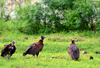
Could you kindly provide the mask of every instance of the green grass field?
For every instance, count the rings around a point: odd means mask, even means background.
[[[10,60],[7,59],[9,58],[4,58],[0,56],[0,68],[100,68],[100,54],[97,54],[94,52],[99,51],[100,51],[100,32],[95,32],[97,33],[90,31],[84,32],[84,31],[82,32],[78,31],[74,32],[76,31],[72,32],[68,32],[68,33],[66,32],[50,34],[45,34],[43,35],[47,37],[48,38],[44,39],[44,46],[43,50],[39,53],[39,57],[37,59],[36,55],[35,57],[31,55],[22,56],[23,54],[30,44],[31,44],[38,41],[43,34],[37,35],[28,35],[20,33],[15,33],[5,32],[0,35],[3,37],[0,37],[0,52],[6,43],[7,44],[8,44],[12,42],[12,40],[14,40],[18,42],[15,44],[16,48],[17,48],[15,53],[11,56]],[[78,61],[72,60],[69,56],[67,50],[68,46],[71,44],[71,40],[74,39],[78,40],[78,42],[76,42],[76,45],[79,47],[80,51],[80,57]],[[87,54],[81,54],[82,49],[87,51]],[[90,54],[95,59],[91,60],[89,58]],[[28,37],[28,40],[25,40],[24,37]]]

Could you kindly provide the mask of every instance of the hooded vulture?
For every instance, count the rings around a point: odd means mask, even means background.
[[[15,53],[16,48],[14,44],[15,43],[17,42],[13,40],[12,43],[5,45],[4,46],[4,47],[1,52],[1,56],[4,57],[6,57],[8,54],[8,58],[9,60],[11,56],[13,56],[11,55]]]
[[[43,48],[44,44],[43,43],[44,38],[47,38],[45,36],[41,36],[41,38],[38,42],[31,44],[28,48],[23,54],[23,56],[27,55],[28,54],[32,54],[34,57],[36,53],[37,57],[38,57],[39,53]]]
[[[75,59],[76,61],[79,57],[79,50],[78,46],[75,45],[75,41],[78,41],[76,40],[72,40],[72,44],[68,47],[68,51],[69,55],[72,59],[73,61]]]

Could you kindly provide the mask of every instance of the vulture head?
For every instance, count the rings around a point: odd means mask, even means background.
[[[47,38],[45,36],[41,36],[42,41],[44,38]]]
[[[79,40],[72,40],[72,44],[73,43],[77,41]]]
[[[16,43],[15,39],[14,41],[13,39],[12,44]]]

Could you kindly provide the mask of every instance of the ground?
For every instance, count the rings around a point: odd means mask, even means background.
[[[75,32],[65,32],[50,34],[31,35],[27,35],[22,33],[18,33],[6,32],[1,34],[0,37],[0,52],[6,43],[7,44],[8,44],[12,42],[12,40],[14,40],[18,42],[15,45],[17,49],[16,50],[15,54],[12,55],[9,61],[8,58],[6,58],[0,57],[0,68],[99,68],[100,64],[100,54],[97,54],[94,52],[99,51],[100,51],[100,37],[99,32],[96,32],[96,33],[92,31],[81,31],[83,32],[77,31],[73,31]],[[39,53],[39,57],[37,59],[36,55],[35,57],[31,55],[22,56],[23,54],[30,44],[31,44],[38,41],[42,35],[46,36],[47,38],[44,39],[44,46],[43,50]],[[72,39],[75,39],[79,41],[74,43],[79,47],[80,51],[80,57],[78,61],[74,60],[73,60],[69,57],[67,49],[70,44]],[[81,54],[81,50],[82,51],[85,50],[87,51],[87,54]],[[94,59],[89,60],[90,55],[93,56]],[[29,39],[24,39],[26,37]]]

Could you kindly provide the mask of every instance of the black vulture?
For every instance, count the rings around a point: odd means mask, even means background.
[[[23,54],[23,56],[27,55],[28,54],[32,54],[34,57],[36,53],[37,57],[38,57],[39,53],[43,48],[44,44],[43,43],[44,38],[47,38],[45,36],[41,36],[41,38],[38,42],[31,44],[28,48]]]
[[[76,46],[74,42],[78,40],[72,40],[72,44],[68,47],[68,51],[69,55],[72,59],[73,61],[75,59],[76,61],[79,57],[79,50],[78,46]]]
[[[12,43],[5,45],[4,46],[4,47],[1,52],[1,56],[4,57],[6,57],[8,54],[8,58],[9,60],[11,56],[13,56],[11,55],[15,53],[16,48],[14,44],[15,43],[17,42],[13,40]]]

